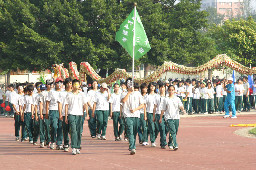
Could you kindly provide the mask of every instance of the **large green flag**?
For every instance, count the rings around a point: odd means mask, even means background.
[[[133,56],[133,40],[134,20],[134,9],[136,13],[135,32],[135,54],[134,59],[138,59],[147,53],[151,48],[145,31],[139,15],[135,7],[126,20],[122,23],[119,30],[116,34],[116,35],[115,39],[124,47],[131,57]]]

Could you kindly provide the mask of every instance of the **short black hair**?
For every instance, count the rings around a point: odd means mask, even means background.
[[[80,83],[80,81],[76,79],[75,79],[72,81],[72,85],[76,83],[76,82]]]
[[[42,84],[42,82],[36,82],[35,86],[36,88]]]
[[[146,88],[147,86],[147,84],[146,83],[142,83],[140,86],[140,89]]]
[[[117,83],[116,83],[112,86],[115,87],[116,85],[120,85]]]
[[[64,82],[65,87],[68,83],[74,81],[70,78],[66,78],[64,81]]]
[[[171,87],[173,87],[175,91],[175,86],[173,85],[169,85],[168,87],[168,91]]]
[[[138,83],[134,83],[134,89],[139,89],[139,84]]]
[[[159,84],[159,88],[164,87],[165,87],[164,83],[160,82]]]
[[[34,86],[31,84],[30,83],[27,87],[27,91],[33,91],[34,90]]]

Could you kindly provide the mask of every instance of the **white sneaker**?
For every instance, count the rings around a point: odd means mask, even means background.
[[[43,141],[40,145],[40,148],[44,148],[45,146]]]
[[[69,150],[69,148],[67,146],[65,149],[64,147],[64,152],[68,152]]]
[[[16,137],[16,141],[19,141],[19,137]]]
[[[49,145],[48,143],[47,148],[50,148],[51,144],[51,142],[49,142]]]
[[[156,147],[156,143],[152,143],[151,146],[152,147]]]
[[[101,135],[99,133],[97,136],[97,139],[101,139]]]
[[[226,115],[222,118],[229,118],[230,116],[231,115]]]
[[[106,137],[104,136],[101,137],[102,140],[106,140]]]
[[[124,141],[128,141],[128,138],[124,138]]]
[[[209,113],[207,112],[204,113],[205,115]]]
[[[169,149],[172,150],[173,150],[173,146],[169,146]]]
[[[177,145],[174,149],[174,151],[178,150],[178,146]]]
[[[72,148],[72,155],[76,155],[77,153],[76,148]]]
[[[149,145],[148,142],[144,142],[143,141],[142,146],[146,146]]]
[[[136,152],[135,148],[134,150],[133,148],[130,152],[131,155],[134,155]]]
[[[29,141],[30,144],[33,144],[33,141]]]
[[[28,141],[29,139],[29,137],[27,137],[26,136],[25,141]]]
[[[50,145],[50,149],[55,149],[55,143],[51,143]]]
[[[76,149],[76,153],[79,154],[80,154],[80,149]]]
[[[37,143],[33,143],[33,145],[37,145]]]
[[[237,116],[231,116],[232,119],[237,118]]]
[[[61,145],[57,145],[56,150],[64,150],[63,146]]]

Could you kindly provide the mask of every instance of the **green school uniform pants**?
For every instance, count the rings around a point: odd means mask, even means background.
[[[89,110],[88,113],[89,111],[89,116],[90,118],[88,122],[88,124],[91,136],[96,136],[96,116],[92,117],[92,111],[90,108]]]
[[[185,110],[186,110],[188,114],[192,114],[192,99],[194,98],[190,97],[187,97],[187,101],[184,102],[185,106]]]
[[[207,99],[201,99],[201,113],[205,113],[208,109],[207,108]]]
[[[147,118],[148,128],[150,136],[150,140],[152,144],[153,143],[155,142],[155,123],[153,121],[153,113],[147,113]],[[147,137],[148,138],[148,134]],[[148,141],[148,139],[146,140]]]
[[[166,132],[165,128],[166,129],[165,125],[165,121],[163,117],[162,118],[162,123],[159,123],[160,118],[160,114],[156,114],[155,117],[155,121],[156,135],[155,135],[157,138],[159,131],[160,133],[160,146],[165,146],[167,145],[166,138]]]
[[[36,143],[38,139],[40,130],[39,120],[39,118],[37,122],[34,116],[33,123],[33,143]]]
[[[64,143],[64,147],[68,147],[69,145],[69,134],[68,136],[69,132],[69,123],[66,124],[65,121],[65,119],[66,121],[65,116],[63,116],[63,125],[62,123],[63,131],[63,135]],[[83,130],[83,126],[81,126],[81,132]]]
[[[169,146],[178,147],[177,140],[176,141],[176,136],[178,132],[179,124],[179,119],[168,119],[167,121],[167,125],[170,132],[169,137],[168,147]]]
[[[46,141],[46,145],[48,145],[50,141],[50,128],[49,119],[47,119],[46,120],[45,115],[43,115],[43,119],[39,119],[40,135],[40,142],[42,143]]]
[[[147,122],[144,120],[144,113],[141,113],[140,115],[138,129],[139,142],[148,142],[148,136],[147,138],[148,132]]]
[[[214,112],[214,99],[207,99],[207,103],[208,113],[210,113]]]
[[[120,117],[120,112],[113,112],[113,116],[112,114],[113,119],[114,135],[116,137],[117,137],[121,136],[124,130],[124,125],[123,118]],[[120,125],[119,127],[117,126]]]
[[[102,135],[100,136],[104,136],[106,135],[106,131],[108,122],[109,111],[107,110],[97,110],[95,111],[97,123],[97,133],[100,134]]]
[[[200,102],[200,99],[193,99],[194,103],[194,109],[196,114],[198,114],[200,110],[200,107],[199,109],[200,106],[199,107]]]
[[[223,97],[216,97],[217,111],[218,112],[222,112],[223,108]]]
[[[62,126],[62,122],[59,118],[59,114],[58,110],[50,110],[49,113],[50,122],[51,134],[51,142],[54,143],[57,141],[57,145],[60,146],[62,143],[63,137]]]
[[[235,101],[236,111],[241,111],[242,107],[242,101],[243,103],[242,98],[244,96],[235,96]]]
[[[71,139],[71,148],[81,149],[81,133],[82,119],[82,115],[69,115],[68,118],[69,125],[70,129]]]
[[[33,121],[31,112],[26,112],[28,113],[24,113],[24,121],[25,127],[22,131],[22,132],[24,136],[24,138],[27,137],[28,134],[29,140],[29,141],[33,141],[33,134],[32,136],[33,128]]]
[[[4,114],[4,110],[3,107],[0,106],[0,114]],[[3,102],[2,98],[1,100],[0,98],[0,104],[4,103]]]
[[[126,117],[125,120],[126,125],[127,129],[127,133],[129,141],[129,149],[136,149],[136,144],[135,146],[137,133],[138,132],[139,118],[135,117]]]
[[[246,95],[243,95],[243,105],[244,103],[243,108],[244,112],[246,109],[247,111],[251,109],[250,108],[249,95],[247,98]]]
[[[21,136],[19,135],[20,131],[20,126],[22,125],[21,118],[19,114],[15,113],[15,118],[14,116],[15,120],[15,136],[17,137]]]

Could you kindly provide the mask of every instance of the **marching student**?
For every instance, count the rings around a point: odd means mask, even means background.
[[[208,113],[207,111],[208,111],[207,107],[208,108],[207,104],[208,96],[207,91],[206,84],[204,81],[201,85],[201,93],[200,91],[201,99],[201,113],[205,114],[209,114]]]
[[[161,113],[161,108],[162,104],[165,99],[165,87],[163,83],[160,83],[159,86],[160,95],[157,95],[156,101],[154,105],[153,116],[153,120],[155,123],[155,128],[156,130],[155,135],[157,138],[159,131],[160,133],[160,145],[162,149],[165,149],[167,144],[166,139],[166,137],[165,122],[163,117],[162,123],[159,122]]]
[[[0,104],[4,103],[4,95],[5,95],[1,87],[0,88]],[[0,106],[0,114],[3,115],[4,114],[4,110],[3,107]]]
[[[136,153],[136,145],[135,147],[137,133],[138,129],[139,120],[140,116],[140,111],[138,111],[144,107],[144,103],[143,98],[140,92],[139,91],[139,86],[136,82],[132,88],[130,84],[132,83],[131,77],[126,80],[126,84],[128,88],[128,90],[127,94],[123,93],[121,99],[122,97],[121,101],[123,104],[124,115],[125,119],[125,123],[127,127],[127,133],[129,140],[129,146],[130,154],[133,155]],[[146,113],[144,116],[144,117],[146,121]]]
[[[147,122],[145,117],[146,113],[146,105],[143,105],[145,106],[141,109],[140,110],[140,115],[138,129],[139,143],[143,145],[141,146],[145,146],[149,145],[148,142],[148,131]],[[146,83],[142,83],[144,84],[141,84],[140,88],[142,97],[143,97],[143,103],[145,103],[148,95],[147,92],[147,87]],[[124,95],[125,96],[127,93]]]
[[[109,101],[111,96],[110,95],[110,91],[108,88],[106,83],[102,83],[100,89],[100,91],[96,93],[93,101],[94,101],[92,116],[92,117],[96,116],[97,126],[97,138],[99,139],[106,140],[106,131],[108,122],[109,110]]]
[[[193,102],[194,108],[193,106],[195,113],[195,114],[199,114],[200,110],[200,82],[198,82],[194,88],[192,89],[194,89],[193,92],[193,98],[194,104]]]
[[[222,85],[223,92],[222,90],[223,97],[223,112],[225,112],[224,104],[227,96],[227,91],[225,91],[225,88],[227,84],[226,81],[226,79],[224,79],[221,84],[222,84]]]
[[[92,117],[92,112],[94,103],[93,101],[96,94],[97,91],[98,93],[98,85],[97,81],[93,81],[92,86],[92,90],[91,88],[88,92],[88,96],[87,94],[88,98],[89,114],[90,120],[89,118],[88,124],[90,132],[91,137],[94,138],[96,137],[96,118],[94,117]]]
[[[119,84],[115,83],[114,86],[114,93],[111,94],[110,107],[110,117],[112,117],[113,121],[114,132],[115,140],[116,141],[120,141],[122,139],[121,136],[124,130],[124,125],[123,118],[121,116],[120,109],[121,99],[121,95],[119,87]],[[120,126],[118,127],[118,122]]]
[[[33,93],[34,89],[33,85],[29,84],[31,85],[27,85],[27,95],[24,96],[24,116],[23,120],[24,120],[25,127],[24,131],[21,132],[26,136],[26,132],[28,133],[29,141],[29,143],[33,144],[33,123],[34,115],[32,113],[32,107],[34,106],[34,102]]]
[[[61,78],[57,78],[55,81],[55,90],[51,90],[49,93],[49,94],[46,99],[46,118],[50,120],[51,136],[51,144],[50,149],[55,149],[56,142],[57,140],[57,145],[56,149],[59,150],[64,149],[62,145],[63,136],[62,129],[62,116],[60,112],[59,114],[58,107],[58,100],[59,94],[61,91],[61,90],[63,83],[63,79]]]
[[[207,93],[208,97],[207,102],[207,106],[208,110],[207,110],[209,114],[212,114],[214,111],[214,92],[215,94],[213,87],[212,89],[212,85],[209,81],[207,84]]]
[[[243,100],[242,101],[244,88],[242,82],[242,80],[240,79],[238,79],[236,84],[235,85],[235,102],[236,110],[239,114],[241,112]]]
[[[66,122],[65,109],[65,105],[64,103],[66,98],[68,94],[68,93],[72,91],[72,79],[70,78],[66,78],[64,82],[65,90],[66,91],[62,91],[59,93],[58,102],[58,112],[62,114],[62,118],[59,119],[63,121],[62,127],[63,129],[64,145],[64,152],[68,152],[69,150],[69,134],[68,136],[69,130],[69,124],[63,122]]]
[[[217,87],[216,85],[216,100],[217,110],[215,110],[219,113],[222,113],[223,107],[223,88],[221,83],[220,81],[216,83]]]
[[[153,116],[154,104],[157,103],[156,98],[157,100],[156,88],[155,84],[151,82],[148,86],[148,94],[147,96],[145,105],[146,105],[147,118],[148,128],[150,136],[151,145],[152,147],[156,147],[155,140],[155,124],[153,120]],[[148,139],[148,134],[147,137]]]
[[[82,132],[81,134],[82,127],[81,129],[82,123],[82,118],[85,113],[84,111],[86,111],[86,113],[88,113],[88,108],[87,104],[88,100],[87,99],[82,92],[79,91],[80,87],[79,80],[75,79],[72,82],[72,87],[73,85],[72,91],[67,94],[65,102],[65,123],[69,125],[71,137],[71,141],[72,155],[80,154],[81,146],[81,138]],[[87,114],[87,119],[88,121],[89,117],[89,114]]]
[[[18,95],[17,93],[13,93],[12,97],[11,95],[11,100],[12,106],[14,110],[15,116],[14,114],[15,122],[15,133],[16,141],[19,141],[20,135],[19,136],[20,131],[20,127],[22,124],[21,117],[21,113],[19,105],[19,102],[20,104],[24,94],[23,91],[23,87],[19,85],[17,86],[18,90]]]
[[[163,119],[162,119],[164,114],[164,118],[167,123],[167,125],[171,135],[169,135],[169,141],[168,145],[170,149],[172,149],[177,150],[178,148],[177,139],[176,141],[176,136],[178,132],[180,115],[179,114],[179,110],[183,111],[184,115],[186,113],[184,109],[183,105],[180,99],[174,95],[175,91],[175,87],[172,85],[171,84],[168,88],[168,90],[169,96],[164,99],[161,111],[161,115],[160,118],[159,123],[162,123]]]
[[[187,79],[189,80],[186,80],[186,92],[185,101],[186,99],[185,104],[185,108],[188,114],[191,115],[192,115],[192,105],[193,93],[192,89],[193,91],[193,87],[191,83],[191,80]]]
[[[10,88],[10,84],[8,87],[7,85],[7,89],[5,93],[5,107],[8,106],[10,106],[11,107],[9,102],[10,100],[10,94],[11,92],[9,86]],[[10,118],[11,117],[12,117],[11,113],[10,113],[4,109],[5,115],[7,117],[9,113]]]

